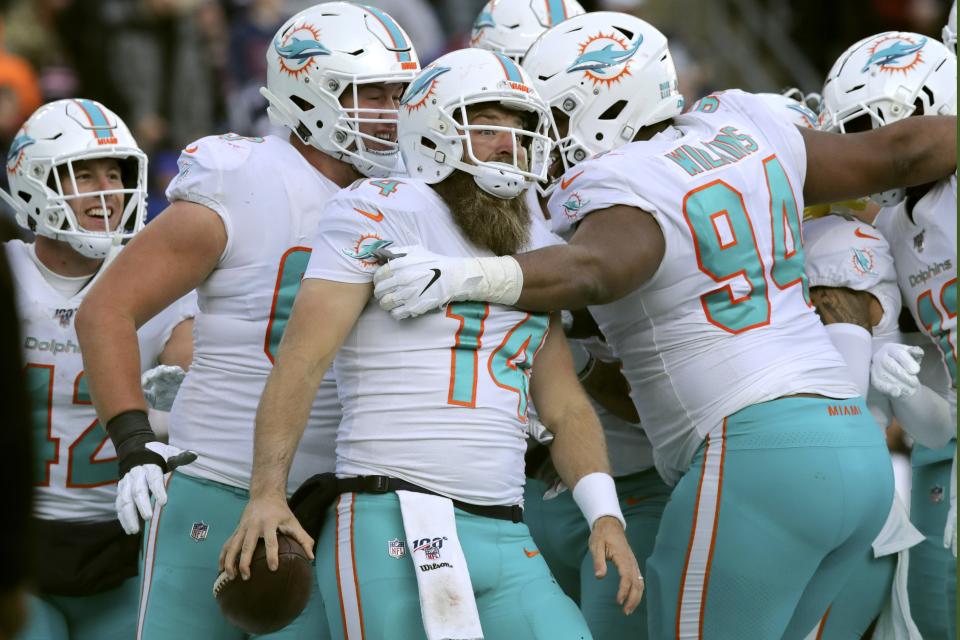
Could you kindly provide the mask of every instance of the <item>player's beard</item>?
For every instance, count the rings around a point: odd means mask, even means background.
[[[451,175],[433,187],[447,205],[458,227],[473,244],[487,249],[499,256],[515,254],[529,242],[530,217],[523,194],[510,199],[502,199],[483,191],[476,183],[473,176],[460,170],[454,170]]]

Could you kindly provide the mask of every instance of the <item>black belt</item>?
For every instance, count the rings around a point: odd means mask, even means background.
[[[402,480],[386,476],[372,475],[337,479],[337,487],[338,493],[346,493],[351,492],[380,494],[402,490],[411,491],[435,495],[440,495],[435,492]],[[454,507],[475,515],[510,521],[517,523],[523,522],[523,510],[519,505],[503,506],[499,505],[489,506],[476,505],[451,499]]]

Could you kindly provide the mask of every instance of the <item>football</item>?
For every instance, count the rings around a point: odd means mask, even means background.
[[[267,565],[264,539],[260,539],[252,557],[249,580],[244,581],[238,576],[232,580],[222,571],[214,583],[213,593],[225,618],[232,624],[250,634],[263,634],[280,630],[292,622],[304,609],[309,601],[314,581],[314,568],[302,546],[292,538],[278,532],[278,555],[279,563],[277,571],[271,572]]]

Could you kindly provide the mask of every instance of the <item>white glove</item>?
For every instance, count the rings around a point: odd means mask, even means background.
[[[160,365],[147,371],[142,375],[141,382],[145,399],[150,407],[157,410],[169,412],[179,388],[186,374],[180,366]]]
[[[139,517],[149,521],[153,514],[152,497],[157,507],[163,506],[167,500],[163,472],[159,466],[154,464],[142,464],[132,468],[119,480],[115,505],[119,521],[127,534],[136,534],[140,528]],[[191,462],[197,458],[195,453],[158,442],[149,442],[143,447],[163,457],[171,471],[178,466]]]
[[[951,473],[950,496],[949,500],[950,504],[944,535],[944,548],[950,548],[954,557],[957,558],[957,500],[956,496],[957,486],[957,455],[955,451]]]
[[[870,371],[870,382],[878,390],[892,398],[909,397],[916,393],[920,386],[918,375],[924,351],[920,347],[894,343],[885,343],[873,355]]]
[[[536,417],[529,414],[526,428],[527,436],[544,445],[548,445],[552,443],[554,439],[554,433]]]
[[[446,257],[435,254],[419,246],[395,247],[394,252],[405,255],[390,260],[374,273],[374,293],[382,308],[397,320],[421,315],[429,311],[440,308],[452,301],[467,300],[512,304],[516,302],[522,288],[522,271],[516,260],[509,256],[484,258],[466,257]]]

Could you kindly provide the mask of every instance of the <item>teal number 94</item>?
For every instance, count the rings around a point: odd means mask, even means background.
[[[683,214],[693,238],[698,268],[721,286],[702,295],[701,302],[708,322],[734,334],[770,324],[770,305],[767,269],[757,241],[754,222],[747,210],[742,193],[719,178],[688,192],[683,200]],[[801,244],[800,213],[788,178],[776,156],[771,156],[762,161],[770,199],[770,218],[772,241],[772,253],[769,274],[774,285],[782,291],[799,284],[806,304],[810,304],[808,285],[803,268],[803,253]],[[743,277],[750,289],[739,297],[733,295],[732,280]]]

